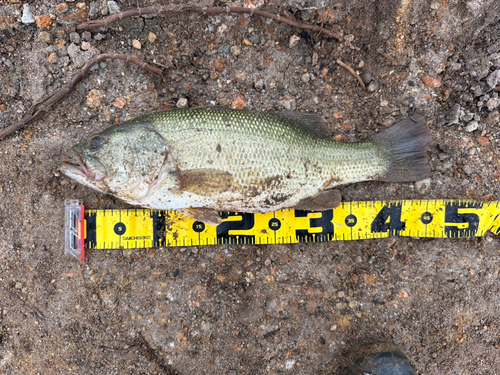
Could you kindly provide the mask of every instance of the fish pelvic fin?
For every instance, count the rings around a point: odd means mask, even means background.
[[[389,128],[373,137],[371,141],[375,143],[386,156],[389,160],[389,166],[388,171],[377,180],[392,182],[404,182],[419,181],[430,177],[431,173],[430,166],[426,155],[427,149],[431,141],[431,134],[429,129],[423,116],[417,114],[409,117],[395,124]]]

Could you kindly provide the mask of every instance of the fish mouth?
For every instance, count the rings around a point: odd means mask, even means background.
[[[61,172],[71,178],[81,182],[84,180],[88,182],[98,182],[106,177],[106,169],[98,159],[90,157],[83,157],[77,152],[73,151],[67,156],[63,156],[63,160],[59,168]]]
[[[84,163],[75,163],[64,161],[63,160],[61,167],[61,169],[68,170],[72,170],[75,172],[77,171],[83,173],[84,177],[88,177],[88,169]]]

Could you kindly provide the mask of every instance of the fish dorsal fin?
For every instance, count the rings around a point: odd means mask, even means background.
[[[328,123],[325,119],[318,115],[313,113],[302,112],[284,111],[274,112],[276,113],[291,120],[292,120],[300,125],[311,133],[318,137],[328,139],[332,139],[332,132],[328,125]]]
[[[233,182],[233,175],[228,172],[215,169],[210,169],[199,169],[170,172],[177,180],[178,190],[182,192],[189,192],[203,196],[209,196],[229,190]]]

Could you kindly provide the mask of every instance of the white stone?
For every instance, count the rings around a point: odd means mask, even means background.
[[[22,23],[26,24],[30,24],[35,22],[35,20],[29,6],[29,4],[24,4],[23,12],[21,20]]]
[[[179,98],[179,99],[176,105],[178,108],[182,108],[187,107],[188,103],[188,100],[185,98]]]
[[[479,122],[475,120],[474,120],[470,122],[469,123],[465,129],[468,132],[472,132],[478,129],[479,125]]]
[[[289,47],[292,48],[298,44],[301,38],[300,37],[296,35],[292,35],[289,40]]]

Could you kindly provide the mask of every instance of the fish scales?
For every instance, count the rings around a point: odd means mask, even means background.
[[[388,165],[381,158],[381,153],[371,142],[343,143],[316,137],[296,122],[272,113],[266,113],[223,110],[172,110],[147,116],[144,120],[152,123],[172,147],[172,151],[177,157],[180,169],[184,170],[212,167],[232,173],[236,183],[243,186],[277,176],[285,176],[290,173],[293,178],[288,185],[292,188],[308,184],[323,184],[332,179],[338,179],[338,184],[356,182],[368,177],[383,174]]]
[[[284,208],[296,208],[317,210],[333,208],[340,203],[340,193],[332,188],[339,185],[368,180],[378,180],[398,182],[419,180],[429,176],[430,170],[426,157],[426,149],[430,141],[430,133],[423,118],[417,115],[403,120],[367,141],[352,143],[335,142],[324,135],[319,136],[315,127],[323,121],[313,115],[245,111],[217,108],[204,109],[178,109],[146,115],[122,124],[111,127],[72,148],[74,160],[62,163],[61,170],[68,176],[94,189],[114,195],[132,204],[150,208],[178,210],[198,220],[213,224],[221,221],[216,211],[267,212]]]

